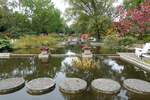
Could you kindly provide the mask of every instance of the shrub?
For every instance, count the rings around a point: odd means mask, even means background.
[[[150,42],[150,35],[145,35],[143,38],[144,42]]]
[[[137,39],[131,36],[126,36],[122,38],[121,37],[119,41],[119,45],[125,46],[130,45],[131,45],[137,41]]]
[[[105,37],[103,41],[104,43],[103,47],[106,48],[110,49],[117,48],[118,48],[119,44],[119,38],[115,35],[109,35]]]
[[[114,34],[110,35],[109,35],[104,38],[103,43],[104,43],[102,47],[101,52],[106,53],[113,53],[125,51],[124,45],[121,45],[120,42],[121,41],[120,37],[119,37]]]
[[[8,51],[12,50],[12,45],[11,45],[9,40],[1,38],[0,39],[0,51],[5,51],[3,50]]]

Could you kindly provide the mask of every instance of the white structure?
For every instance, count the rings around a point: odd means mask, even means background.
[[[92,52],[90,47],[85,47],[83,48],[84,50],[82,54],[82,57],[87,58],[92,58],[93,56]]]
[[[149,50],[150,50],[150,43],[146,43],[143,47],[144,48],[135,48],[135,55],[137,55],[139,57],[150,57],[150,55],[147,55]]]
[[[70,57],[71,56],[75,56],[77,54],[75,53],[70,50],[68,50],[68,51],[65,55]]]
[[[44,54],[40,53],[38,56],[39,59],[48,59],[49,58],[49,54]]]
[[[0,58],[10,58],[10,53],[0,53]]]

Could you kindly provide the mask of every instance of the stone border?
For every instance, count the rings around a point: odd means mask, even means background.
[[[25,80],[22,78],[9,78],[7,79],[1,80],[0,83],[0,94],[6,94],[10,93],[15,92],[20,89],[24,87]]]
[[[136,57],[134,53],[116,53],[119,54],[121,59],[125,60],[126,61],[134,65],[137,67],[142,69],[148,72],[150,72],[150,64],[148,64],[142,61],[142,60],[138,60],[139,58],[137,59],[137,58],[135,58]],[[132,56],[135,56],[135,57],[132,57]]]
[[[44,93],[49,92],[55,88],[55,81],[54,83],[53,79],[49,78],[36,78],[38,79],[34,79],[30,81],[26,84],[27,92],[31,94],[36,94],[34,95],[38,94],[36,95],[42,94],[46,94]]]
[[[99,92],[106,94],[115,94],[119,92],[121,87],[119,83],[111,79],[107,79],[101,78],[103,79],[96,79],[92,81],[91,86],[94,91]]]
[[[125,81],[124,79],[123,85],[126,89],[134,93],[139,94],[146,95],[150,95],[150,83],[142,80],[136,79],[126,79]]]
[[[81,93],[82,92],[86,90],[87,86],[87,82],[79,78],[66,78],[59,86],[60,91],[64,93],[73,94]]]

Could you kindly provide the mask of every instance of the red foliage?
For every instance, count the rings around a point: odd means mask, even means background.
[[[119,34],[119,35],[123,36],[128,33],[130,32],[135,33],[140,35],[138,36],[140,36],[145,33],[145,31],[149,30],[150,28],[150,26],[146,24],[149,23],[150,23],[150,0],[148,0],[146,1],[143,3],[142,3],[138,6],[136,8],[130,9],[127,11],[126,10],[121,8],[122,7],[118,7],[120,16],[120,18],[118,22],[114,22],[114,26],[115,26]]]

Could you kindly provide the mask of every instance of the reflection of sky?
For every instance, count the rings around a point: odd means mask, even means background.
[[[124,0],[116,0],[116,2],[112,5],[114,6],[117,7],[115,6],[122,5]]]
[[[105,59],[104,62],[106,64],[110,66],[111,66],[111,68],[112,70],[117,72],[120,73],[124,70],[124,66],[118,64],[115,60],[109,59]]]
[[[31,75],[36,71],[36,67],[32,67],[28,68],[20,69],[18,68],[14,69],[11,74],[14,76],[19,76],[17,75],[22,76]]]
[[[72,66],[73,62],[73,61],[78,59],[78,57],[75,57],[75,54],[77,54],[71,51],[69,49],[68,52],[64,55],[68,56],[61,62],[61,66],[64,68],[68,66]]]
[[[65,12],[66,8],[70,7],[69,6],[68,2],[66,1],[68,0],[52,0],[52,1],[57,9],[59,9],[63,14]]]

